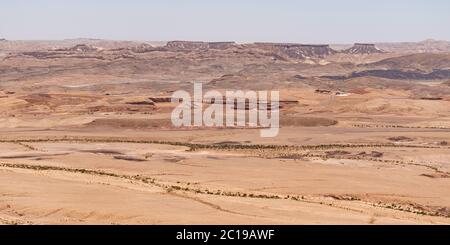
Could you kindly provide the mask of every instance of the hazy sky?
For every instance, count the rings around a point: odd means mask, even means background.
[[[396,41],[420,41],[428,38],[450,40],[450,1],[446,0],[313,0],[305,1],[293,0],[125,0],[0,0],[0,38],[15,39],[61,39],[82,37],[125,40],[194,40],[217,41],[235,40],[239,42],[266,41],[315,43],[338,43]]]

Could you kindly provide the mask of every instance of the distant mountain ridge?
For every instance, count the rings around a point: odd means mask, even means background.
[[[356,54],[379,53],[379,50],[391,53],[450,53],[450,41],[442,41],[429,39],[419,42],[366,43],[344,44],[324,44],[329,46],[310,44],[288,43],[254,43],[238,44],[234,42],[216,42],[184,41],[154,41],[122,41],[114,40],[92,39],[85,38],[58,40],[38,40],[34,41],[30,40],[7,40],[0,37],[0,51],[5,52],[16,52],[71,48],[77,45],[87,45],[105,49],[130,48],[145,44],[155,47],[165,47],[181,49],[202,49],[206,48],[217,49],[225,49],[235,47],[243,47],[251,45],[261,46],[265,45],[267,47],[271,46],[285,49],[289,53],[294,53],[300,48],[304,49],[308,46],[313,47],[320,55],[318,56],[329,55],[338,52],[342,52],[350,54]]]
[[[388,43],[375,43],[378,47],[388,52],[401,53],[450,53],[450,41],[443,41],[431,39],[428,39],[420,42],[410,42]]]

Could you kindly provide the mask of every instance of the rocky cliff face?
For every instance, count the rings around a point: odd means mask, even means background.
[[[355,43],[353,47],[350,48],[343,51],[344,53],[351,54],[366,54],[383,53],[383,51],[379,49],[374,45],[376,44],[357,43]]]
[[[258,48],[272,51],[281,56],[296,59],[319,58],[324,58],[330,55],[337,53],[335,50],[331,49],[329,45],[310,45],[300,44],[278,43],[255,43],[255,46]]]
[[[289,57],[294,58],[298,58],[302,59],[309,58],[324,58],[337,52],[335,51],[328,46],[330,45],[306,45],[298,44],[300,45],[294,44],[296,45],[289,45],[280,47],[282,51],[286,53]]]
[[[190,50],[209,49],[226,49],[231,48],[237,44],[234,42],[205,42],[185,41],[171,41],[167,43],[166,47],[170,49],[185,50]]]

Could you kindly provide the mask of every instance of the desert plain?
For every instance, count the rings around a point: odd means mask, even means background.
[[[312,45],[269,43],[238,44],[231,42],[216,43],[179,41],[165,42],[142,42],[76,39],[60,41],[0,41],[0,224],[450,224],[450,46],[449,42],[429,40],[420,43],[325,45]],[[180,89],[191,91],[195,82],[202,82],[206,90],[280,90],[280,132],[276,138],[261,138],[258,128],[173,127],[170,113],[176,105],[169,100],[173,92]]]

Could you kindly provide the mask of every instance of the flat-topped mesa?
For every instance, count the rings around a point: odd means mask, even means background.
[[[336,53],[336,51],[332,49],[331,49],[329,45],[320,45],[298,44],[293,44],[295,45],[290,45],[286,46],[285,50],[288,55],[293,58],[324,58],[328,56]]]
[[[379,53],[383,53],[385,52],[377,48],[375,44],[361,43],[355,43],[353,47],[350,48],[343,51],[343,53],[352,54],[370,54]]]
[[[258,48],[274,51],[278,53],[283,56],[287,56],[287,57],[296,59],[319,58],[324,58],[330,55],[337,53],[337,51],[331,49],[329,45],[325,44],[316,45],[312,44],[306,44],[284,43],[253,43]]]
[[[185,50],[196,50],[217,49],[226,49],[231,48],[237,44],[234,42],[210,42],[190,41],[171,41],[166,44],[166,47],[170,49]]]

